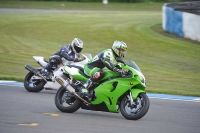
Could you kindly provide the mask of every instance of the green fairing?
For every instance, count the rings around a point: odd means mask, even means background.
[[[103,78],[100,80],[104,80],[110,78],[119,76],[120,75],[108,69],[103,69],[104,74],[105,74]]]
[[[118,98],[132,87],[131,85],[127,84],[127,80],[129,79],[116,78],[118,79],[114,79],[107,82],[105,82],[100,85],[95,89],[95,92],[97,99],[91,103],[94,104],[99,104],[103,102],[105,102],[106,106],[107,106],[109,111],[112,112],[118,112],[116,105],[117,105],[118,99]],[[113,85],[114,82],[118,82],[117,86],[115,89]]]
[[[126,65],[121,67],[124,69],[127,69],[131,71],[132,72],[132,76],[128,78],[127,77],[125,78],[120,77],[119,74],[117,74],[114,72],[107,69],[103,69],[104,73],[105,71],[105,76],[100,81],[104,80],[106,81],[102,83],[93,91],[95,91],[96,99],[90,103],[93,105],[97,105],[100,104],[104,102],[110,112],[118,112],[118,108],[117,106],[118,102],[122,96],[131,90],[133,100],[137,99],[138,95],[139,94],[146,91],[145,90],[146,87],[142,85],[140,78],[138,74],[134,69],[127,65]],[[85,81],[86,83],[87,79],[87,78],[82,75],[80,73],[72,75],[71,76],[77,80]],[[116,84],[116,86],[113,85]]]
[[[86,82],[88,79],[84,76],[79,73],[75,74],[71,74],[72,77],[77,80]],[[67,69],[65,69],[66,65],[64,68],[64,72],[69,74],[67,71]],[[80,70],[77,71],[80,72]]]
[[[139,94],[146,91],[139,89],[132,89],[131,91],[133,100],[137,99],[138,95]]]
[[[129,78],[116,78],[112,80],[105,82],[99,85],[95,90],[95,92],[97,99],[94,99],[96,100],[92,102],[93,106],[95,104],[99,104],[103,102],[105,103],[108,108],[109,111],[112,112],[118,112],[117,107],[117,103],[120,97],[127,92],[132,88],[137,85],[141,88],[135,89],[135,88],[131,90],[133,99],[135,100],[137,97],[139,93],[144,92],[145,89],[146,88],[141,85],[140,86],[141,82],[140,79],[137,73],[133,69],[132,74],[133,72],[133,76]],[[109,70],[103,70],[106,72],[104,78],[101,80],[106,79],[113,77],[119,76],[119,75]],[[118,83],[116,87],[116,89],[113,85],[115,82]],[[132,82],[133,84],[131,85],[130,83]]]
[[[88,79],[84,76],[80,74],[76,74],[78,75],[71,75],[73,78],[77,80],[86,82]]]

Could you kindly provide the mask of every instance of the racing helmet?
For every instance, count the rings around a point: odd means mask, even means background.
[[[122,41],[116,41],[118,40],[114,41],[113,46],[112,44],[112,49],[117,56],[123,58],[124,58],[124,57],[126,53],[127,47],[126,43]]]
[[[83,44],[82,40],[81,40],[78,38],[74,38],[74,39],[71,44],[71,49],[72,47],[73,52],[78,53],[80,53],[81,52],[83,48]]]

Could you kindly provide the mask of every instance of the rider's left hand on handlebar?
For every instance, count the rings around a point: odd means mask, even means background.
[[[75,58],[74,61],[74,62],[78,62],[79,60],[79,58]]]
[[[115,72],[121,75],[128,75],[129,73],[130,72],[122,69],[118,69],[116,66],[113,70]]]
[[[78,62],[84,60],[80,58],[76,58],[75,57],[74,62]]]
[[[125,71],[125,75],[130,75],[131,73],[131,71],[127,70],[129,71]]]

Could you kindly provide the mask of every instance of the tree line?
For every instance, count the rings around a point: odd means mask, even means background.
[[[195,1],[193,0],[108,0],[108,2],[112,3],[116,2],[115,3],[119,2],[117,3],[129,3],[144,2],[178,2],[191,1]],[[65,1],[68,2],[66,1],[71,2],[102,2],[102,0],[20,0],[23,1]],[[200,0],[194,0],[196,1],[200,1]]]

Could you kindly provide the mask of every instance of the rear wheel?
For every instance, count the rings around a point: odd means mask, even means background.
[[[34,73],[30,72],[26,75],[26,76],[24,80],[24,86],[27,91],[32,92],[38,92],[42,90],[43,90],[43,88],[46,82],[42,79],[36,79],[38,80],[34,79],[33,80]]]
[[[57,92],[55,96],[55,104],[58,109],[63,112],[70,113],[72,113],[78,110],[80,107],[81,102],[80,99],[78,99],[69,93],[65,88],[61,87]]]
[[[133,120],[137,120],[143,117],[148,111],[150,103],[148,98],[146,94],[144,93],[140,93],[137,98],[138,99],[134,100],[131,104],[130,96],[129,94],[125,95],[122,100],[120,105],[120,109],[121,113],[126,119]]]

